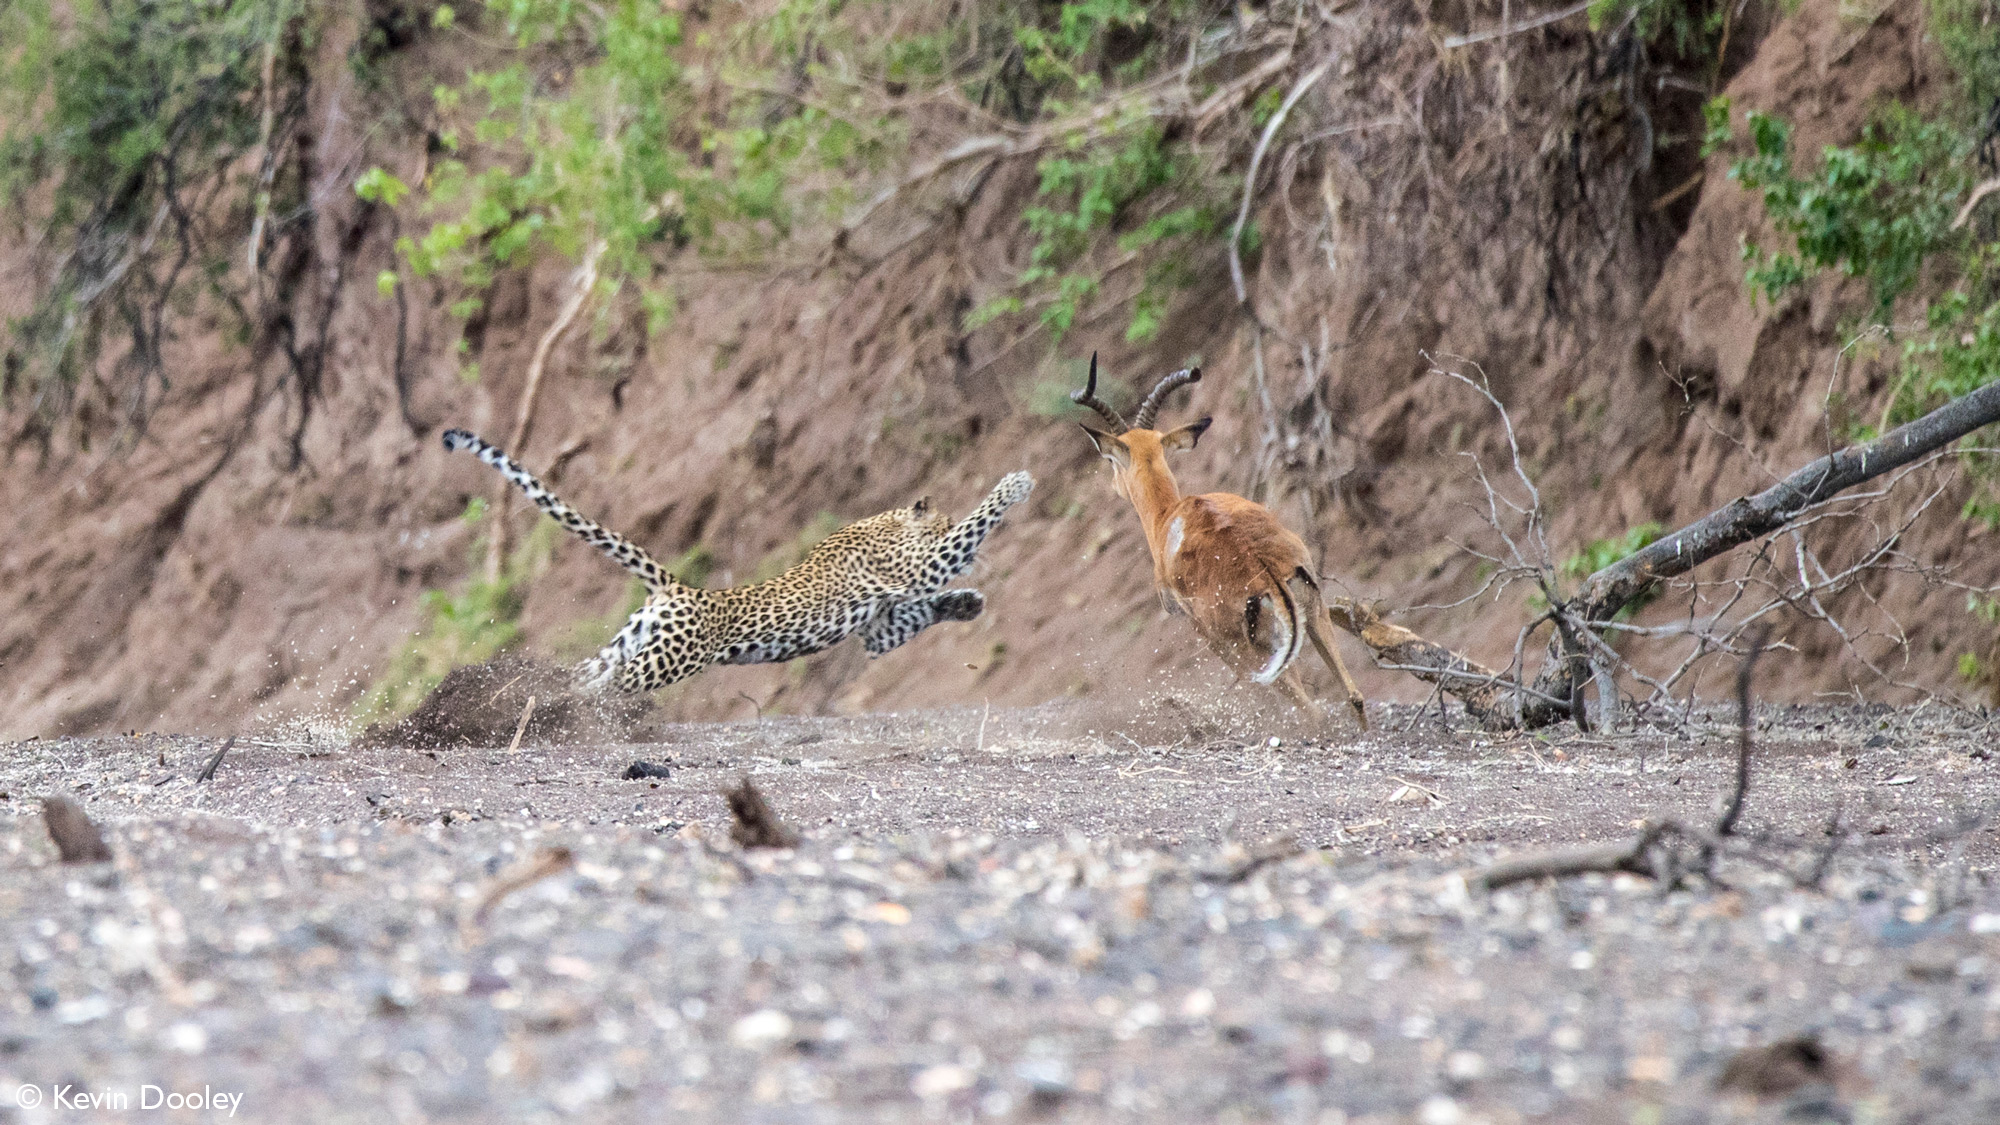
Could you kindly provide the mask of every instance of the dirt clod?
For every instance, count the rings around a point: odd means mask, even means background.
[[[578,691],[568,670],[513,655],[502,655],[486,662],[452,670],[410,715],[393,723],[371,725],[357,742],[364,746],[395,746],[423,749],[472,746],[546,745],[574,740],[631,739],[651,705],[645,699],[590,695]]]
[[[625,780],[666,779],[670,777],[669,766],[643,760],[635,760],[625,770],[620,777]]]
[[[1804,1034],[1765,1045],[1744,1048],[1729,1058],[1717,1083],[1718,1088],[1762,1097],[1783,1097],[1811,1082],[1831,1082],[1833,1066],[1831,1056],[1814,1034]]]

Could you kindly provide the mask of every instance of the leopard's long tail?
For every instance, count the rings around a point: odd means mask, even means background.
[[[444,447],[453,452],[469,449],[518,487],[539,508],[579,538],[602,551],[622,567],[638,577],[654,592],[680,584],[643,548],[581,514],[551,492],[535,477],[502,451],[466,430],[452,428],[442,435]]]

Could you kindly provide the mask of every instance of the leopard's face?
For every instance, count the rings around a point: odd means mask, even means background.
[[[907,508],[893,510],[887,514],[899,517],[898,534],[908,550],[931,550],[948,535],[954,522],[945,514],[934,509],[928,497],[923,497]]]

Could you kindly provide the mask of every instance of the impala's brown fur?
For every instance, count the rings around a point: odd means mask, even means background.
[[[1119,428],[1113,433],[1083,425],[1097,449],[1114,466],[1114,487],[1138,513],[1154,563],[1156,584],[1170,607],[1188,613],[1205,642],[1235,671],[1260,683],[1274,683],[1305,711],[1323,715],[1325,711],[1307,690],[1295,658],[1308,640],[1341,683],[1362,730],[1368,729],[1364,700],[1336,650],[1333,624],[1324,604],[1305,543],[1261,505],[1229,493],[1183,496],[1166,461],[1167,452],[1193,448],[1211,423],[1210,417],[1164,432],[1152,428],[1159,407],[1175,388],[1200,381],[1199,368],[1170,374],[1145,398],[1130,424],[1096,397],[1096,360],[1093,355],[1088,386],[1071,396]]]

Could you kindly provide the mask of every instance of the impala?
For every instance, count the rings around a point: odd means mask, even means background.
[[[1153,428],[1158,409],[1174,390],[1200,381],[1200,368],[1185,369],[1164,377],[1141,402],[1130,425],[1097,396],[1097,360],[1093,355],[1086,388],[1070,395],[1116,428],[1109,432],[1082,424],[1098,452],[1113,465],[1115,491],[1130,502],[1140,518],[1154,566],[1155,582],[1169,608],[1188,614],[1204,640],[1233,671],[1261,684],[1276,684],[1302,709],[1324,717],[1325,711],[1309,692],[1294,661],[1307,639],[1340,681],[1362,731],[1368,729],[1364,700],[1335,648],[1334,627],[1323,600],[1305,543],[1263,506],[1230,493],[1183,496],[1166,461],[1166,452],[1193,449],[1213,419],[1206,417],[1163,433]]]

